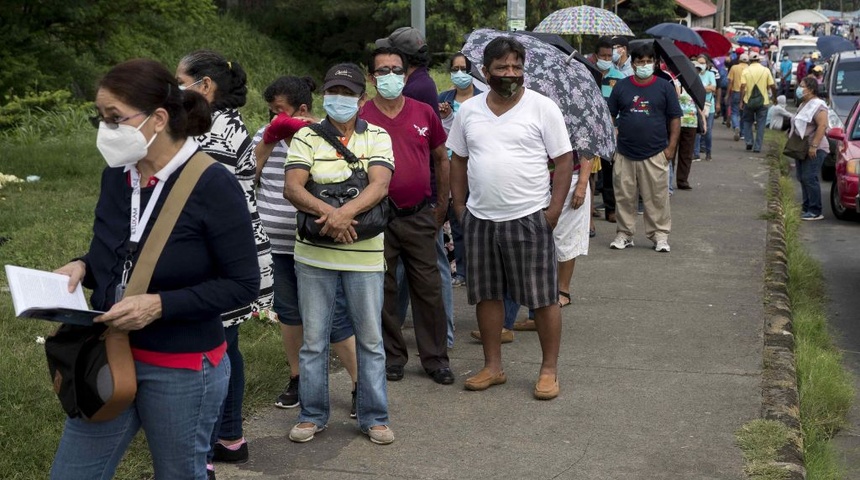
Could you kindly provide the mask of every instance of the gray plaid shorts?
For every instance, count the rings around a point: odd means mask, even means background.
[[[506,293],[519,304],[533,309],[552,305],[558,301],[557,276],[557,267],[552,229],[541,210],[517,219],[501,222],[478,219],[467,210],[464,216],[463,225],[467,265],[467,291],[469,303],[474,305],[484,300],[503,300]]]

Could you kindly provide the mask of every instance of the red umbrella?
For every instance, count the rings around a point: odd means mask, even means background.
[[[702,38],[706,44],[706,48],[699,47],[685,42],[675,41],[676,46],[688,57],[697,55],[701,53],[706,53],[713,58],[727,55],[731,48],[731,42],[723,35],[717,31],[706,28],[694,27],[693,30],[697,32]]]

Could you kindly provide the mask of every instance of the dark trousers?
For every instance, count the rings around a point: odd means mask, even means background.
[[[387,227],[385,233],[384,252],[387,269],[385,274],[382,319],[383,340],[386,354],[386,365],[405,365],[408,360],[407,347],[401,329],[401,319],[398,313],[398,288],[396,274],[398,259],[402,260],[408,282],[416,341],[422,365],[428,372],[449,366],[447,350],[447,324],[441,292],[441,279],[437,263],[436,242],[437,231],[432,208],[428,206],[413,215],[395,218]]]
[[[682,127],[680,130],[677,159],[676,183],[679,185],[688,184],[688,180],[693,158],[693,151],[695,142],[697,127]]]
[[[602,195],[606,215],[610,212],[615,212],[616,206],[615,194],[613,184],[613,164],[611,161],[601,158],[601,172],[603,176]]]

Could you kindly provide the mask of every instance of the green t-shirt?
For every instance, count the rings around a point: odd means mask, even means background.
[[[344,271],[384,271],[384,233],[375,237],[350,244],[317,245],[297,235],[294,253],[295,261],[322,269]],[[315,182],[322,184],[340,182],[349,178],[351,171],[349,165],[328,142],[306,126],[295,134],[290,145],[285,170],[299,168],[307,170]],[[394,170],[394,160],[391,140],[386,130],[358,119],[355,131],[346,146],[358,157],[365,171],[371,166],[380,165]],[[330,129],[339,137],[339,133],[326,122],[322,125]]]

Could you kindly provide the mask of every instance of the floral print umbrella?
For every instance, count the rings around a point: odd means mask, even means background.
[[[553,46],[534,37],[518,32],[505,32],[488,29],[480,29],[472,32],[468,37],[461,51],[470,59],[479,71],[482,66],[484,48],[491,40],[499,36],[511,36],[523,44],[526,50],[525,67],[525,86],[550,98],[557,103],[563,114],[573,148],[581,155],[611,158],[615,148],[615,142],[613,124],[605,101],[589,70],[582,64]]]
[[[584,6],[571,7],[555,11],[545,18],[533,31],[537,32],[563,34],[598,35],[609,35],[634,36],[631,30],[622,19],[609,10],[583,5]]]

